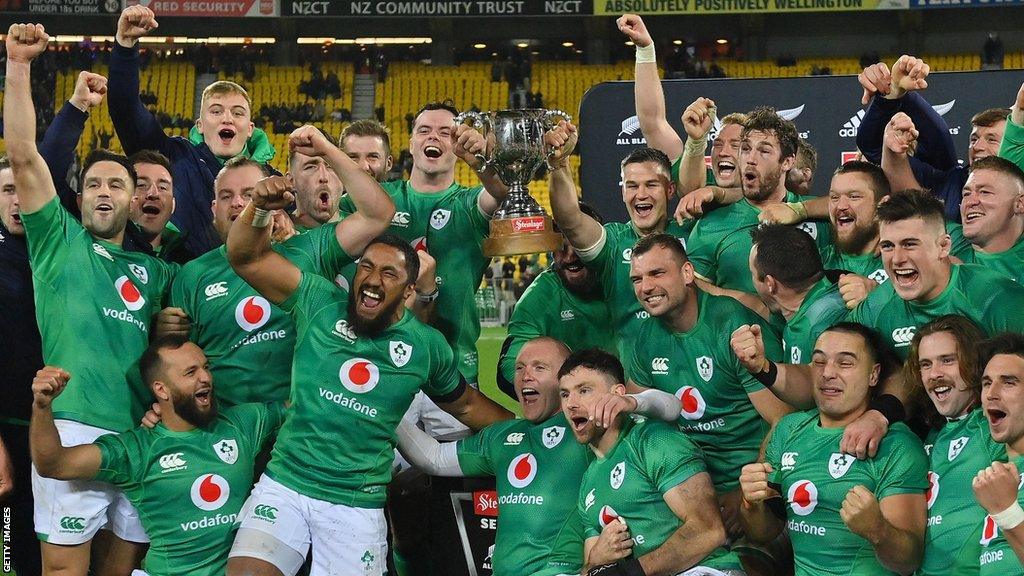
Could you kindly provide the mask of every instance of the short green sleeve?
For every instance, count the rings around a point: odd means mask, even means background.
[[[144,472],[139,464],[142,459],[142,444],[139,437],[141,430],[137,429],[121,434],[108,434],[98,437],[94,443],[100,450],[102,455],[100,468],[95,478],[97,480],[111,483],[120,487],[129,487],[142,481]]]
[[[880,478],[875,490],[875,496],[880,500],[892,495],[918,493],[923,494],[928,487],[927,473],[929,468],[928,459],[921,442],[910,430],[902,429],[899,435],[893,438],[893,444],[892,448],[881,463]]]
[[[682,432],[663,423],[650,421],[647,425],[642,441],[639,447],[645,466],[645,471],[651,481],[661,493],[665,493],[699,473],[706,471],[702,453],[699,447]]]

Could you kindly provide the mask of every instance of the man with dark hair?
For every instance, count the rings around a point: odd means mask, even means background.
[[[981,354],[984,367],[981,396],[983,409],[987,418],[993,440],[1004,444],[1009,461],[994,460],[989,466],[979,472],[973,482],[974,495],[978,502],[989,514],[984,521],[980,541],[982,549],[979,559],[981,576],[998,576],[1021,573],[1024,568],[1024,511],[1021,507],[1024,497],[1020,489],[1020,470],[1024,469],[1024,397],[1021,383],[1024,379],[1024,337],[1019,333],[1003,333],[984,343]]]
[[[294,197],[286,178],[261,179],[249,204],[232,227],[227,242],[227,255],[235,272],[266,299],[292,315],[296,328],[291,398],[293,402],[270,461],[245,510],[228,566],[228,575],[294,575],[313,546],[313,572],[382,574],[387,550],[383,512],[385,488],[390,479],[396,426],[418,390],[423,389],[443,408],[473,430],[509,417],[509,413],[469,386],[459,372],[452,350],[440,333],[417,320],[403,305],[414,292],[420,260],[406,239],[387,234],[367,243],[348,293],[318,274],[307,273],[271,248],[269,231],[270,211],[288,206]],[[373,179],[352,162],[338,164],[347,185],[377,186]],[[292,141],[298,151],[311,156],[316,142],[311,138]],[[276,522],[268,523],[257,511],[266,506],[276,508]],[[334,526],[346,525],[346,538],[337,538]],[[348,218],[367,220],[367,216],[358,211]]]
[[[391,150],[390,131],[378,121],[370,119],[362,119],[349,124],[343,129],[339,138],[339,147],[365,171],[369,173],[379,182],[384,182],[393,165],[393,158]]]
[[[753,243],[749,264],[755,289],[758,295],[772,313],[779,314],[786,320],[782,335],[783,355],[793,364],[807,363],[819,334],[847,315],[847,310],[838,286],[825,277],[820,257],[812,239],[803,231],[793,227],[777,224],[767,224],[751,230]],[[759,330],[759,327],[750,326],[739,330]],[[734,332],[733,341],[738,336]]]
[[[169,336],[156,339],[139,359],[140,370],[157,399],[161,412],[161,421],[152,428],[141,427],[119,434],[106,434],[89,443],[64,448],[52,412],[52,402],[75,376],[58,367],[46,366],[34,377],[31,431],[33,461],[41,476],[69,480],[108,482],[122,488],[139,511],[142,524],[152,541],[142,567],[151,576],[212,576],[223,575],[238,515],[251,487],[255,458],[283,421],[284,410],[281,404],[245,404],[219,411],[213,391],[213,378],[201,348],[179,337]]]
[[[634,393],[648,387],[674,394],[679,400],[678,425],[704,451],[707,468],[721,504],[723,520],[730,535],[735,538],[742,534],[738,521],[740,501],[737,481],[742,463],[756,458],[762,442],[770,427],[792,409],[768,390],[739,362],[723,335],[742,327],[752,328],[764,336],[768,357],[779,359],[783,353],[776,335],[763,319],[732,298],[705,293],[695,285],[693,269],[683,248],[673,236],[654,234],[641,239],[632,250],[630,274],[635,296],[651,318],[642,323],[631,342],[634,349],[631,365],[627,367],[627,390]]]
[[[644,574],[719,574],[730,576],[743,574],[737,557],[723,547],[726,539],[711,480],[698,447],[686,434],[663,422],[631,417],[621,412],[609,421],[604,420],[602,407],[610,398],[625,396],[626,387],[622,366],[614,356],[599,350],[582,350],[569,356],[558,372],[561,408],[577,441],[588,446],[596,456],[583,475],[579,489],[578,512],[584,538],[582,574],[606,574],[620,576]]]
[[[811,364],[814,374],[813,396],[817,408],[784,416],[769,436],[764,456],[759,462],[743,466],[740,482],[745,503],[741,513],[749,538],[767,543],[786,530],[792,543],[797,576],[808,576],[831,573],[841,566],[843,573],[859,575],[910,574],[920,566],[926,525],[927,458],[920,441],[903,423],[895,423],[882,440],[876,456],[863,461],[841,452],[840,443],[844,429],[868,411],[873,390],[883,377],[879,339],[871,330],[857,324],[840,323],[822,333],[816,342]]]
[[[988,156],[973,163],[963,191],[960,207],[964,238],[972,244],[973,249],[961,258],[965,263],[975,263],[1006,274],[1019,282],[1024,281],[1024,171],[1012,162],[996,156]]]
[[[207,352],[213,375],[222,383],[217,389],[218,401],[227,406],[248,402],[282,402],[288,398],[291,388],[295,327],[291,316],[267,300],[236,274],[229,264],[225,247],[221,246],[187,264],[178,275],[171,290],[171,302],[190,320],[189,337]],[[355,182],[350,177],[360,169],[315,127],[306,126],[294,131],[289,140],[293,147],[303,146],[304,153],[293,154],[328,167],[338,188],[348,179],[351,196],[361,215],[330,226],[319,227],[281,243],[274,243],[273,248],[305,271],[324,274],[361,254],[367,243],[387,228],[393,207],[390,200],[376,184],[360,176]],[[259,182],[266,174],[262,166],[248,159],[238,158],[227,162],[215,180],[214,225],[225,241],[233,221],[249,202]],[[309,253],[321,254],[319,259],[308,258]]]
[[[608,306],[601,296],[602,291],[595,272],[587,268],[569,242],[563,241],[562,247],[554,252],[551,266],[537,276],[516,303],[508,324],[508,335],[502,346],[498,362],[496,380],[500,389],[515,398],[513,385],[517,355],[524,343],[541,336],[549,336],[562,342],[572,350],[599,348],[614,353],[616,349],[615,335]],[[604,219],[592,208],[581,201],[580,210],[602,224]]]
[[[714,210],[700,219],[689,236],[687,250],[699,280],[711,285],[754,294],[754,289],[748,264],[751,245],[750,230],[758,225],[758,213],[768,206],[803,198],[786,189],[784,174],[794,167],[799,139],[794,125],[769,108],[758,108],[749,114],[742,133],[743,142],[740,154],[741,180],[744,198],[735,204]],[[828,231],[823,223],[805,222],[798,226],[813,237],[820,247],[830,243]]]
[[[905,358],[914,333],[920,325],[945,314],[959,314],[971,319],[988,335],[1007,330],[1024,330],[1024,313],[1018,303],[1024,300],[1024,288],[1005,275],[975,265],[953,265],[949,258],[952,242],[945,230],[942,204],[926,191],[908,190],[891,196],[876,209],[880,232],[879,245],[884,265],[890,281],[871,292],[850,314],[849,319],[877,329],[887,343],[901,358]]]
[[[611,323],[616,334],[619,357],[628,366],[637,330],[646,313],[635,298],[629,278],[630,254],[638,239],[651,234],[666,232],[680,239],[686,236],[685,229],[670,220],[667,205],[675,190],[669,158],[658,149],[644,147],[633,150],[622,162],[622,196],[630,222],[602,224],[581,210],[568,159],[577,141],[577,128],[570,123],[561,122],[550,135],[548,143],[560,149],[551,162],[554,169],[549,173],[549,188],[553,217],[565,237],[600,285],[611,316]]]
[[[173,271],[167,264],[149,256],[121,249],[136,173],[127,158],[102,151],[90,155],[83,165],[80,181],[81,224],[73,219],[57,198],[51,175],[36,147],[36,117],[30,93],[30,63],[45,50],[48,38],[41,25],[12,25],[7,38],[7,81],[3,107],[5,139],[31,260],[38,326],[42,338],[44,361],[75,373],[76,378],[56,402],[55,413],[62,443],[71,446],[91,442],[101,435],[126,431],[135,426],[151,393],[143,386],[134,360],[148,344],[151,327],[171,282]],[[42,541],[44,571],[65,567],[73,574],[86,574],[90,561],[90,543],[100,528],[113,528],[108,556],[96,558],[101,574],[125,573],[135,566],[148,540],[130,503],[121,492],[107,485],[101,490],[83,488],[80,484],[33,476],[36,511],[36,531]],[[103,336],[82,338],[89,333]]]
[[[170,162],[163,154],[150,150],[140,150],[128,158],[137,172],[137,179],[130,210],[130,220],[137,225],[146,241],[151,245],[155,255],[162,260],[183,265],[195,257],[184,247],[185,234],[170,222],[175,206]]]
[[[307,156],[292,149],[289,158],[289,167],[287,176],[291,178],[295,192],[295,209],[290,216],[297,232],[301,233],[339,219],[339,202],[345,190],[338,176],[324,156]]]
[[[923,326],[915,335],[904,370],[909,381],[913,383],[917,398],[930,428],[924,447],[929,456],[928,519],[923,560],[918,573],[922,576],[977,573],[981,534],[986,512],[975,500],[970,485],[977,473],[993,461],[1005,459],[1005,449],[991,438],[980,397],[981,375],[977,346],[984,338],[980,330],[965,317],[948,315],[940,317]]]
[[[210,222],[207,209],[213,197],[213,182],[218,172],[227,160],[240,155],[264,165],[274,158],[275,151],[265,133],[252,124],[251,98],[240,85],[229,81],[217,81],[203,90],[199,116],[188,138],[167,136],[154,114],[148,110],[139,99],[139,39],[158,27],[153,10],[145,6],[135,5],[124,8],[118,20],[114,43],[110,53],[109,84],[109,109],[115,130],[125,152],[131,154],[144,149],[159,151],[170,160],[177,206],[172,221],[187,234],[186,247],[197,257],[219,245],[219,235]]]

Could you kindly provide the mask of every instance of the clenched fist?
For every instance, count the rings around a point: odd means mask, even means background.
[[[134,5],[124,9],[119,17],[115,39],[123,47],[130,48],[135,45],[138,39],[158,27],[154,12],[147,7],[140,5]]]
[[[625,14],[616,20],[616,24],[619,30],[633,42],[636,47],[645,47],[651,45],[653,41],[641,17],[635,14]]]
[[[45,409],[49,407],[54,399],[63,391],[72,376],[61,368],[46,366],[38,371],[32,382],[33,402],[34,407],[40,409]]]
[[[752,504],[762,502],[780,496],[777,491],[769,486],[768,477],[774,470],[771,464],[765,462],[760,463],[753,463],[743,466],[739,480],[743,498],[748,503]]]
[[[290,178],[286,176],[269,176],[258,181],[252,195],[252,201],[255,207],[266,210],[274,210],[283,209],[291,205],[295,198],[293,184]]]
[[[10,61],[28,64],[46,49],[49,38],[42,24],[11,24],[6,41],[7,58]]]
[[[700,140],[706,137],[712,127],[717,110],[716,104],[710,98],[698,97],[695,101],[690,104],[684,111],[681,118],[684,128],[688,137],[693,140]]]
[[[79,75],[75,86],[73,94],[69,99],[70,103],[83,112],[88,112],[88,110],[101,104],[104,97],[107,91],[107,78],[101,75],[82,70]]]
[[[589,555],[588,563],[595,566],[613,563],[631,555],[633,543],[626,523],[619,517],[612,521],[607,523],[603,529]]]
[[[304,125],[294,130],[288,137],[288,145],[290,151],[313,157],[323,157],[336,148],[326,136],[317,127],[310,125]]]
[[[752,374],[763,372],[768,368],[768,361],[766,357],[761,326],[757,324],[749,325],[745,324],[734,330],[730,338],[730,344],[734,353],[745,369]]]
[[[1005,510],[1018,500],[1018,487],[1021,481],[1018,470],[1013,462],[993,462],[990,466],[980,471],[972,481],[972,485],[976,500],[989,514],[997,514]]]
[[[872,290],[878,286],[876,282],[868,278],[854,274],[841,274],[838,283],[840,294],[843,298],[847,308],[851,310],[865,300]]]
[[[476,170],[481,170],[484,166],[486,156],[487,142],[484,137],[480,132],[468,125],[461,124],[456,126],[451,136],[453,147],[453,151],[457,157],[461,159]]]
[[[567,163],[569,157],[572,153],[578,140],[578,131],[574,124],[561,119],[556,125],[545,133],[544,138],[545,144],[552,150],[552,154],[549,160],[549,165],[553,168],[557,168],[564,167]]]
[[[883,135],[883,141],[885,146],[894,153],[900,155],[908,154],[914,150],[919,133],[910,117],[905,112],[899,112],[892,117],[885,127]]]
[[[878,501],[874,494],[863,485],[857,485],[849,490],[840,510],[840,517],[850,530],[863,538],[867,539],[879,533],[885,521]]]

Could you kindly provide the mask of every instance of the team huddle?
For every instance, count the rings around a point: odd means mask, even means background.
[[[203,90],[200,114],[190,138],[168,137],[139,98],[139,39],[158,26],[150,9],[133,5],[121,13],[107,77],[82,71],[75,89],[38,144],[30,64],[48,45],[42,25],[14,24],[8,33],[3,118],[7,158],[0,166],[0,256],[27,279],[15,297],[34,305],[43,364],[31,367],[30,445],[33,519],[45,574],[294,576],[386,574],[389,563],[388,489],[399,450],[409,464],[432,476],[495,478],[499,519],[491,566],[496,576],[964,575],[1024,575],[1024,309],[1024,86],[1013,105],[976,114],[967,166],[951,162],[949,129],[922,97],[929,66],[913,56],[867,67],[860,77],[867,109],[857,137],[862,157],[836,169],[826,197],[807,196],[816,166],[814,149],[770,107],[726,114],[715,135],[716,103],[699,97],[681,114],[686,134],[677,134],[667,120],[653,41],[638,15],[617,22],[636,49],[636,110],[647,144],[621,160],[621,193],[630,221],[607,223],[580,199],[568,160],[582,134],[566,120],[546,132],[552,215],[566,241],[516,304],[497,366],[480,366],[476,350],[481,328],[474,297],[489,262],[481,247],[508,187],[481,158],[489,143],[447,102],[429,102],[413,116],[409,180],[383,181],[393,162],[388,131],[376,121],[356,120],[335,141],[311,125],[290,134],[286,175],[268,166],[276,152],[251,121],[251,100],[241,85],[219,80]],[[106,101],[125,156],[100,150],[83,161],[75,190],[65,177],[89,111]],[[476,389],[481,371],[495,371],[500,388],[520,403],[520,419]],[[453,180],[458,160],[474,169],[483,185],[466,188]]]

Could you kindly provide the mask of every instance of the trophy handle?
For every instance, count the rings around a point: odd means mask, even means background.
[[[556,127],[555,116],[567,122],[571,122],[571,116],[563,111],[555,109],[556,110],[546,110],[543,116],[545,123],[546,131]],[[545,161],[549,170],[555,169],[551,166],[550,161],[551,157],[555,154],[556,149],[552,148],[547,153],[546,159]]]
[[[481,113],[473,111],[464,111],[455,117],[454,122],[457,125],[463,124],[469,119],[473,128],[479,131],[485,131],[490,128],[490,117]],[[478,170],[483,171],[490,167],[491,161],[482,154],[478,153],[474,156],[482,163]]]

